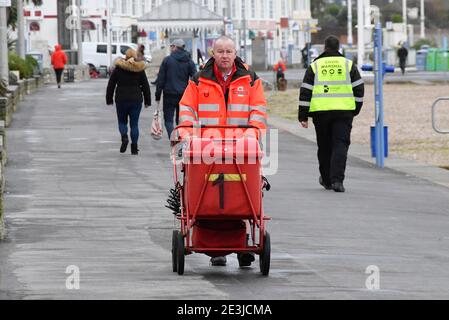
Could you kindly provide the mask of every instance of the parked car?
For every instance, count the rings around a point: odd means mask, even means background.
[[[83,62],[88,65],[92,69],[99,70],[101,67],[108,66],[109,62],[107,51],[107,43],[103,42],[83,42]],[[117,58],[124,57],[127,50],[130,48],[137,50],[137,44],[131,43],[112,43],[111,46],[112,57],[112,61],[115,61]],[[152,59],[151,55],[145,55],[145,60],[150,63]]]

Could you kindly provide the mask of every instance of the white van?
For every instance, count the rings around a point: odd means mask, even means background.
[[[107,52],[107,42],[83,42],[83,62],[91,67],[97,69],[101,66],[107,66],[109,63]],[[126,51],[130,48],[137,50],[137,44],[133,43],[111,43],[112,61],[115,61],[115,59],[125,56]],[[151,55],[145,55],[146,62],[151,62]]]

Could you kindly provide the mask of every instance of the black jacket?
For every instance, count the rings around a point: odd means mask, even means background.
[[[400,61],[404,61],[406,60],[408,55],[408,50],[404,47],[402,47],[398,49],[397,54],[397,55],[400,60]]]
[[[115,102],[133,101],[138,102],[144,101],[145,105],[151,105],[151,96],[150,87],[144,70],[145,66],[145,62],[126,61],[123,59],[119,59],[116,63],[114,71],[112,73],[107,86],[106,97],[107,106],[113,104],[114,100],[114,90],[115,92]]]
[[[353,93],[356,100],[356,109],[353,111],[340,110],[326,111],[320,111],[309,114],[309,107],[301,105],[301,101],[303,105],[311,102],[312,96],[312,90],[308,88],[302,86],[300,90],[300,98],[299,96],[300,104],[298,114],[298,121],[307,121],[309,116],[318,116],[323,113],[332,113],[344,117],[352,117],[358,115],[361,109],[363,104],[362,100],[364,95],[364,86],[363,82],[361,82],[353,88]],[[315,74],[313,71],[311,66],[309,66],[306,72],[303,80],[303,84],[314,86]],[[355,83],[362,79],[356,65],[354,63],[350,71],[351,82]],[[315,61],[321,58],[336,56],[343,56],[338,52],[328,52],[326,51],[313,61]]]
[[[162,92],[166,95],[182,96],[188,84],[189,79],[197,72],[196,67],[189,53],[181,48],[176,48],[178,49],[163,60],[158,73],[156,94],[155,95],[156,101],[160,101]]]

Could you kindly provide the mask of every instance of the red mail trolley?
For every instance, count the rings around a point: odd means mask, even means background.
[[[253,252],[259,256],[260,271],[265,276],[269,274],[271,249],[270,238],[265,222],[272,219],[264,214],[263,205],[263,189],[269,190],[270,186],[261,171],[261,160],[263,156],[258,139],[244,134],[248,129],[256,130],[251,126],[203,126],[196,128],[197,134],[182,143],[182,153],[175,150],[176,146],[173,146],[173,167],[175,191],[179,200],[179,210],[176,216],[180,223],[180,228],[172,231],[172,270],[180,275],[184,274],[185,256],[194,253],[202,253],[212,257],[223,256],[233,253]],[[243,134],[227,137],[222,131],[232,129]],[[192,126],[178,126],[175,131],[186,129],[195,130]],[[211,129],[221,134],[211,134]]]

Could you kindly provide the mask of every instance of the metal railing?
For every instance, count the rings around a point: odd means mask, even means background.
[[[440,101],[449,101],[449,97],[439,97],[433,102],[432,107],[432,124],[433,128],[437,133],[444,134],[449,134],[449,129],[447,130],[442,130],[436,127],[436,107]]]

